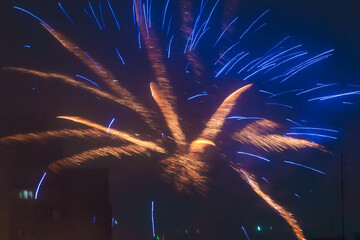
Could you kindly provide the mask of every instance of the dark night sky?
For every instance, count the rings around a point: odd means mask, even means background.
[[[267,86],[258,84],[247,95],[246,103],[241,103],[234,113],[240,115],[258,115],[279,121],[288,127],[283,118],[307,119],[315,126],[341,129],[337,141],[321,141],[333,155],[328,155],[311,150],[269,155],[275,160],[269,165],[249,159],[242,164],[259,176],[266,176],[270,184],[261,182],[261,186],[276,200],[294,213],[308,238],[341,235],[340,155],[343,155],[344,169],[345,231],[348,239],[352,239],[355,233],[360,231],[360,183],[358,175],[360,167],[360,137],[360,99],[358,95],[338,100],[320,102],[307,102],[305,98],[283,98],[284,102],[297,107],[296,111],[290,112],[262,107],[266,99],[256,91]],[[105,167],[110,169],[110,185],[113,213],[119,220],[120,224],[135,232],[139,229],[144,232],[150,231],[149,208],[152,199],[158,205],[157,220],[159,231],[169,231],[194,227],[199,227],[208,236],[230,239],[245,239],[240,226],[246,226],[253,239],[289,239],[291,229],[226,166],[218,160],[223,152],[236,159],[237,144],[226,144],[229,138],[221,137],[221,148],[208,153],[208,157],[215,166],[210,174],[212,180],[207,198],[197,195],[180,195],[169,185],[160,180],[156,155],[149,158],[97,161],[88,162],[84,167]],[[112,1],[118,15],[121,31],[117,33],[108,9],[104,10],[105,22],[110,24],[100,33],[95,22],[84,14],[83,7],[88,7],[87,1],[61,1],[76,23],[76,28],[69,22],[60,10],[56,1],[28,1],[1,1],[0,67],[15,66],[71,75],[80,74],[99,81],[95,76],[47,33],[36,20],[24,13],[13,9],[13,5],[22,7],[34,13],[75,42],[113,72],[125,86],[150,108],[158,109],[150,96],[149,83],[154,77],[145,52],[137,48],[137,30],[132,24],[131,1]],[[237,1],[231,0],[234,5],[232,15],[239,16],[239,28],[233,33],[234,37],[263,11],[271,7],[271,12],[262,21],[267,23],[267,27],[245,43],[251,52],[262,53],[289,34],[293,45],[300,43],[313,55],[334,48],[333,56],[313,66],[294,77],[287,85],[287,89],[310,86],[312,82],[340,83],[339,87],[328,94],[346,91],[346,84],[359,84],[358,71],[360,64],[360,2],[327,0],[305,1]],[[54,118],[58,115],[77,115],[105,125],[115,116],[114,128],[128,129],[133,133],[151,133],[137,116],[127,109],[55,80],[46,80],[13,72],[1,70],[0,85],[0,115],[3,122],[0,128],[0,137],[20,133],[43,131],[51,129],[71,128],[76,125]],[[183,40],[178,28],[174,27],[174,57],[166,62],[175,93],[178,97],[178,112],[183,119],[182,125],[190,140],[200,132],[203,124],[225,96],[243,84],[234,76],[221,80],[211,79],[204,81],[183,72],[186,61],[182,56]],[[8,155],[22,149],[22,155],[15,154],[14,159],[24,156],[30,156],[25,165],[18,168],[32,167],[39,175],[47,163],[95,146],[107,145],[107,142],[72,140],[51,142],[47,144],[16,145],[6,149]],[[305,163],[326,172],[326,177],[293,167],[285,166],[281,161],[287,159]],[[219,24],[225,17],[222,13],[226,5],[222,2],[210,25],[214,31],[204,38],[214,39],[220,32]],[[153,13],[156,31],[162,19],[164,1],[154,1]],[[205,40],[198,49],[205,66],[214,60]],[[256,233],[255,228],[257,224],[264,226],[274,226],[274,231],[285,238],[276,236]],[[174,26],[180,26],[179,4],[171,3],[168,10],[174,12]],[[190,102],[185,99],[206,89],[210,96]],[[223,135],[243,126],[243,123],[231,123],[225,127]],[[114,47],[118,47],[126,61],[126,66],[122,66],[114,52]],[[169,39],[158,30],[163,51]],[[203,79],[213,75],[214,70],[207,67]],[[169,133],[159,113],[159,121],[164,131]],[[356,105],[343,105],[342,101],[354,102]],[[281,92],[281,88],[273,87],[273,92]],[[299,193],[301,199],[294,197],[294,193]],[[308,193],[309,188],[313,189],[315,194]],[[121,229],[113,234],[121,234]]]

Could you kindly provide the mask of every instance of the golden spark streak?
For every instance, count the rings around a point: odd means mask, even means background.
[[[322,145],[312,142],[306,140],[293,138],[289,137],[285,137],[277,134],[267,134],[267,133],[281,127],[280,125],[269,120],[264,119],[262,120],[258,120],[248,125],[244,128],[233,135],[231,138],[243,144],[251,145],[268,152],[271,151],[281,152],[287,149],[299,150],[308,147],[315,148],[322,151],[327,152]]]
[[[54,73],[50,73],[42,72],[35,70],[22,68],[12,67],[6,67],[3,69],[7,70],[11,70],[33,75],[48,79],[54,78],[56,79],[60,79],[69,84],[80,88],[88,91],[91,93],[103,98],[110,100],[126,107],[132,110],[136,109],[136,105],[133,104],[123,99],[119,98],[116,97],[111,94],[94,87],[92,87],[84,83],[78,81],[66,75]],[[145,120],[148,124],[152,124],[152,120],[145,118]]]
[[[259,185],[256,181],[253,175],[252,175],[248,173],[244,170],[235,166],[231,166],[250,186],[255,192],[258,195],[270,206],[279,213],[282,218],[291,226],[294,233],[299,240],[307,240],[304,236],[301,228],[297,222],[297,221],[290,212],[285,209],[273,200],[272,200],[270,196],[264,193],[261,189]]]
[[[155,127],[155,125],[151,117],[152,112],[150,111],[137,101],[135,97],[125,88],[120,85],[119,83],[114,81],[115,77],[103,66],[87,53],[68,39],[63,35],[53,29],[50,29],[45,25],[41,23],[44,28],[64,46],[67,50],[73,54],[83,63],[88,67],[106,83],[108,87],[116,93],[123,101],[128,107],[132,109],[137,111],[146,121],[150,126]]]
[[[0,138],[0,142],[4,143],[5,144],[13,142],[20,142],[41,141],[46,141],[47,139],[54,138],[60,138],[75,137],[84,138],[89,137],[93,138],[106,137],[112,137],[112,135],[108,135],[98,130],[94,129],[82,129],[78,130],[70,129],[64,129],[60,130],[48,131],[36,133],[20,134],[18,134],[11,136]]]
[[[106,147],[89,150],[72,156],[67,158],[62,159],[54,162],[48,165],[48,168],[55,172],[59,172],[62,168],[76,166],[86,161],[101,157],[114,156],[118,158],[122,156],[130,156],[134,154],[145,154],[149,155],[148,151],[144,148],[137,145],[128,145],[123,147]]]
[[[127,141],[133,143],[146,149],[148,149],[161,153],[165,153],[165,150],[161,147],[152,142],[146,141],[141,140],[134,137],[125,132],[118,131],[113,129],[109,129],[109,134],[113,134],[117,137]],[[72,116],[59,116],[56,118],[64,119],[79,123],[99,130],[103,132],[107,132],[108,128],[81,118],[80,117]]]
[[[158,105],[166,121],[167,125],[171,132],[177,144],[184,145],[185,143],[185,137],[181,129],[178,117],[175,111],[172,106],[166,99],[162,92],[158,89],[158,87],[156,83],[151,82],[150,85],[151,92],[153,97],[155,101]]]
[[[220,133],[224,123],[227,116],[232,110],[241,94],[248,90],[253,84],[249,84],[240,88],[231,94],[225,99],[212,116],[208,121],[205,128],[198,139],[192,142],[190,149],[196,149],[199,151],[204,151],[201,149],[208,145],[204,145],[202,142],[198,143],[199,139],[205,140],[213,142],[219,133]]]

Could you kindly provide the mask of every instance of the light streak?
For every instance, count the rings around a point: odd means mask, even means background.
[[[67,13],[62,6],[60,2],[58,2],[59,7],[60,7],[63,12],[72,23],[74,26],[75,24],[68,14]]]
[[[252,32],[251,34],[253,34],[266,25],[267,24],[265,21],[265,23],[261,25]]]
[[[168,48],[168,52],[167,57],[170,58],[171,45],[174,37],[174,36],[173,34],[169,41]]]
[[[250,156],[263,160],[263,161],[270,162],[270,160],[266,158],[262,157],[258,155],[253,154],[245,152],[237,151],[238,154],[241,154]]]
[[[294,56],[282,61],[283,62],[278,63],[274,66],[269,69],[264,73],[266,73],[271,70],[277,67],[278,67],[283,64],[287,62],[297,58],[304,55],[308,54],[308,52],[303,52],[301,53],[300,53]],[[274,80],[277,78],[273,78],[270,80]]]
[[[298,166],[314,171],[324,175],[326,175],[326,173],[321,171],[307,166],[297,163],[290,161],[283,161],[286,163]]]
[[[115,118],[113,118],[109,124],[108,126],[107,133],[108,135],[111,127],[111,126],[115,120]]]
[[[236,61],[238,57],[242,55],[244,52],[242,52],[238,54],[234,57],[226,64],[222,67],[222,68],[215,76],[216,79],[227,67],[235,61]]]
[[[276,103],[265,103],[268,105],[272,105],[281,106],[289,108],[294,108],[292,106],[284,104]]]
[[[154,201],[152,201],[151,213],[152,227],[152,231],[153,237],[155,237],[155,233],[154,222]]]
[[[261,120],[265,118],[257,117],[251,117],[235,116],[229,116],[231,117],[227,117],[224,119],[229,119],[244,120]]]
[[[86,9],[85,8],[83,9],[86,14],[89,18],[91,18]]]
[[[100,87],[98,84],[87,78],[83,76],[79,75],[75,75],[75,76],[83,79],[89,82],[90,82],[98,87]]]
[[[307,100],[310,101],[317,100],[321,100],[321,101],[330,99],[340,97],[352,95],[356,95],[360,94],[360,91],[355,91],[351,92],[343,93],[339,94],[326,96],[314,98]]]
[[[118,56],[122,62],[123,64],[124,66],[125,64],[124,59],[122,57],[119,52],[117,48],[115,48],[116,51]]]
[[[37,188],[35,194],[35,199],[38,199],[38,196],[39,190],[44,179],[47,173],[45,171],[42,177],[37,186]]]
[[[169,35],[169,32],[170,30],[173,17],[173,14],[172,14],[169,21],[167,31],[167,35]]]
[[[19,7],[15,6],[12,7],[16,9],[17,9],[26,13],[30,15],[38,20],[48,27],[51,31],[53,30],[47,23],[35,15],[28,11]]]
[[[300,126],[303,126],[298,123],[290,119],[286,118],[286,120],[290,122],[295,124],[296,125],[302,127]]]
[[[97,68],[100,72],[102,72],[101,68],[97,65],[91,57],[85,52],[84,53],[87,57]]]
[[[354,105],[356,103],[350,102],[341,102],[344,104],[350,105]]]
[[[263,13],[249,26],[244,32],[241,36],[240,39],[244,38],[243,37],[255,23],[263,16],[268,12],[271,10],[269,9],[267,10]]]
[[[241,60],[248,55],[249,55],[249,53],[245,53],[245,54],[238,58],[239,59],[235,61],[226,72],[225,75],[227,75],[236,64]]]
[[[262,177],[263,180],[269,184],[268,180],[264,177]]]
[[[102,5],[101,7],[102,3],[101,5],[101,0],[99,0],[99,7],[100,17],[102,21],[103,27],[104,29],[105,27],[105,25],[102,13]]]
[[[296,133],[290,132],[292,133],[286,133],[286,135],[299,135],[310,136],[314,136],[326,138],[337,139],[337,137],[330,136],[326,135],[311,133]]]
[[[235,165],[231,166],[237,173],[241,175],[243,179],[247,182],[254,191],[259,196],[270,206],[279,213],[282,218],[292,227],[292,229],[298,240],[305,240],[305,238],[302,232],[302,230],[298,224],[296,220],[290,212],[285,209],[280,205],[273,200],[272,201],[271,197],[263,192],[253,176],[248,173],[244,170]]]
[[[337,85],[337,83],[332,83],[334,84],[324,84],[317,87],[312,88],[301,92],[296,94],[297,95],[299,95],[313,91],[321,88],[326,87]]]
[[[106,2],[108,2],[109,10],[110,8],[113,17],[116,23],[118,29],[120,32],[120,26],[117,19],[115,14],[112,8],[109,0]]]
[[[294,195],[298,198],[300,199],[300,196],[299,195],[295,193]]]
[[[88,3],[92,13],[98,25],[100,30],[102,30],[102,28],[99,21],[98,20],[95,14],[91,4],[90,1]]]
[[[166,16],[167,10],[169,4],[169,0],[167,0],[167,2],[164,10],[162,24],[162,30],[164,27],[165,20]]]
[[[189,100],[202,96],[207,96],[208,95],[204,90],[202,94],[198,94],[188,98],[187,100]]]
[[[328,129],[323,128],[309,127],[292,127],[291,129],[307,130],[313,130],[326,131],[338,133],[339,132],[338,130]]]
[[[243,231],[245,234],[248,240],[250,240],[250,239],[244,227],[242,226],[241,226]]]
[[[237,45],[241,42],[239,41],[237,42],[228,48],[217,60],[214,64],[215,66],[224,56],[224,55]]]
[[[221,34],[214,44],[213,47],[217,46],[216,45],[220,40],[227,30],[238,18],[237,16],[236,18],[232,20]]]
[[[206,29],[208,23],[215,9],[219,2],[219,0],[217,0],[217,1],[211,11],[205,23],[204,29]]]
[[[30,48],[30,45],[24,45],[25,48]]]
[[[295,90],[290,90],[282,92],[276,94],[272,94],[274,95],[267,97],[270,98],[271,98],[281,95],[294,92],[302,91],[304,89],[293,89]]]

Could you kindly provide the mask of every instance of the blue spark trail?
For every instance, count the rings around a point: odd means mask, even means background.
[[[307,101],[320,100],[322,101],[325,100],[339,97],[352,95],[356,95],[360,94],[360,91],[352,91],[354,92],[349,92],[340,94],[332,95],[320,97],[310,99]]]
[[[225,75],[227,75],[236,64],[241,60],[248,55],[250,54],[248,53],[247,53],[243,55],[232,64],[232,66],[230,66],[230,68],[226,71]],[[244,53],[243,51],[242,53]]]
[[[291,129],[307,130],[313,130],[326,131],[338,133],[339,132],[338,130],[328,129],[323,128],[309,127],[292,127]]]
[[[299,124],[292,120],[287,118],[286,120],[296,125],[301,127],[302,125]]]
[[[289,161],[283,161],[286,163],[298,166],[314,171],[324,175],[325,175],[327,174],[321,171],[301,164]]]
[[[356,103],[348,102],[342,102],[343,104],[354,105]]]
[[[346,86],[355,87],[360,87],[360,85],[347,84],[349,85]]]
[[[155,233],[154,222],[154,201],[152,201],[151,215],[152,225],[152,229],[153,237],[155,237]]]
[[[133,12],[133,24],[136,25],[136,21],[135,6],[135,0],[133,0],[132,10]]]
[[[173,14],[172,14],[169,21],[167,31],[167,35],[169,35],[169,32],[170,30],[173,17]]]
[[[244,227],[242,226],[241,226],[243,231],[247,237],[248,240],[250,240],[250,239]]]
[[[219,2],[219,0],[217,0],[217,1],[211,11],[208,17],[208,18],[205,23],[204,30],[206,28],[209,21],[215,9]]]
[[[149,32],[148,21],[146,11],[145,3],[143,3],[143,7],[144,19],[147,35],[148,40],[149,38]]]
[[[138,32],[138,41],[139,49],[141,49],[141,34],[142,33]]]
[[[202,96],[207,96],[208,95],[204,90],[202,94],[198,94],[188,98],[187,100],[189,100]]]
[[[238,18],[237,16],[236,18],[232,20],[221,34],[214,44],[213,47],[213,49],[220,40],[227,30]]]
[[[115,48],[116,51],[118,56],[122,62],[123,64],[124,66],[125,64],[124,59],[122,57],[119,52],[117,48]]]
[[[202,37],[202,36],[211,28],[209,27],[203,31],[200,35],[197,40],[196,40],[191,48],[191,50],[195,49],[199,41]]]
[[[271,60],[277,61],[275,60],[273,59],[275,59],[280,56],[283,55],[283,54],[293,50],[302,46],[302,44],[299,44],[299,45],[292,47],[277,54],[271,58],[267,60],[257,67],[260,67],[266,64],[267,63],[271,62]]]
[[[299,95],[310,92],[311,91],[313,91],[321,88],[330,86],[337,85],[337,83],[332,83],[334,84],[324,84],[317,87],[312,88],[301,92],[296,94],[297,95]]]
[[[89,18],[91,18],[86,9],[85,8],[83,9],[86,14]]]
[[[163,16],[162,26],[162,30],[164,28],[164,24],[165,22],[167,9],[169,4],[169,0],[168,0],[166,4]]]
[[[235,61],[236,61],[237,58],[243,54],[243,52],[236,55],[236,56],[231,59],[228,63],[224,65],[220,71],[215,75],[215,78],[217,78],[227,67]]]
[[[267,66],[266,66],[257,70],[244,78],[243,80],[246,80],[257,73],[265,69],[274,65],[276,64],[272,64]]]
[[[262,58],[260,57],[258,58],[257,58],[253,60],[246,65],[240,70],[238,71],[238,75],[239,74],[244,70],[250,65],[260,59]]]
[[[35,194],[35,199],[38,199],[38,196],[39,190],[44,179],[47,173],[45,171],[41,179],[38,184]]]
[[[275,94],[264,90],[259,90],[259,92],[264,93],[271,95]]]
[[[270,98],[271,98],[281,95],[288,93],[301,91],[304,89],[293,89],[295,90],[290,90],[275,94],[272,94],[274,95],[267,97]]]
[[[95,14],[91,4],[90,1],[88,3],[91,11],[98,25],[100,30],[102,30],[102,28]]]
[[[299,195],[295,193],[294,195],[298,198],[300,199],[300,196]]]
[[[85,51],[84,53],[91,61],[98,69],[98,70],[102,72],[102,70],[100,68],[92,59]]]
[[[101,0],[99,0],[99,7],[100,17],[102,21],[103,27],[104,29],[105,27],[105,25],[102,13],[102,5],[101,7],[102,3],[101,5]]]
[[[62,6],[60,2],[58,2],[59,7],[60,7],[63,12],[72,23],[72,24],[76,26],[72,19],[70,17],[67,13]]]
[[[269,184],[268,180],[264,177],[262,177],[263,180]]]
[[[243,37],[255,23],[263,16],[268,12],[271,10],[269,9],[263,13],[249,26],[244,32],[241,36],[240,39],[244,38]]]
[[[266,25],[267,24],[265,21],[265,23],[261,25],[252,32],[251,35],[253,34]]]
[[[19,7],[15,6],[12,7],[19,10],[20,10],[30,15],[38,20],[44,24],[52,31],[54,30],[44,21],[35,15],[28,11]]]
[[[243,120],[262,120],[265,118],[257,117],[251,117],[235,116],[232,116],[224,118],[226,119],[230,119]]]
[[[79,75],[75,75],[75,76],[83,79],[89,82],[90,82],[98,87],[100,87],[98,84],[87,78],[83,76]]]
[[[266,73],[271,70],[278,67],[283,64],[287,62],[302,56],[308,54],[308,52],[302,52],[294,56],[282,61],[282,62],[277,63],[277,64],[266,71],[264,72]],[[273,78],[270,80],[274,80],[277,78]]]
[[[241,42],[239,41],[237,42],[228,48],[219,58],[214,64],[215,66],[224,56],[224,55],[237,45]]]
[[[174,37],[174,36],[173,34],[169,41],[168,48],[167,47],[168,51],[167,57],[170,58],[171,45]]]
[[[270,160],[260,156],[253,154],[245,152],[241,152],[239,151],[236,153],[250,156],[266,161],[266,162],[270,162]]]
[[[30,48],[30,45],[24,45],[25,48]]]
[[[115,120],[115,118],[113,118],[109,124],[107,129],[107,133],[108,135],[111,127],[111,126]]]
[[[294,108],[292,106],[284,104],[276,103],[265,103],[268,105],[274,105],[281,106],[289,108]]]
[[[108,2],[109,9],[110,9],[112,14],[117,26],[119,31],[120,31],[120,27],[117,19],[115,14],[109,1],[110,0],[106,1]]]
[[[325,138],[338,139],[335,137],[326,135],[311,133],[296,133],[290,132],[292,133],[286,133],[286,135],[297,135],[312,136],[321,137]]]

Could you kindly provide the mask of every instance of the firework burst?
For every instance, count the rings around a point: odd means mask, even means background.
[[[155,134],[146,138],[139,138],[127,132],[104,126],[78,116],[58,116],[58,118],[78,123],[87,127],[87,129],[67,129],[7,136],[0,139],[0,143],[7,144],[18,142],[47,141],[52,138],[88,138],[101,139],[110,138],[118,142],[118,146],[109,146],[88,150],[51,163],[46,168],[57,173],[63,168],[77,166],[89,160],[112,156],[117,157],[142,155],[149,156],[155,152],[161,154],[162,177],[166,181],[174,185],[179,192],[188,192],[192,188],[205,196],[208,189],[208,177],[209,163],[202,158],[207,148],[216,148],[225,123],[229,119],[251,119],[250,123],[234,132],[230,138],[245,147],[249,147],[260,151],[281,153],[286,150],[298,150],[306,148],[313,148],[328,153],[322,145],[309,140],[289,137],[300,132],[291,132],[286,135],[279,133],[283,126],[271,120],[255,117],[229,116],[237,103],[245,100],[248,90],[260,82],[285,82],[305,68],[330,56],[333,50],[326,51],[290,66],[288,64],[303,58],[309,52],[299,49],[301,45],[286,47],[283,44],[289,37],[283,39],[261,56],[249,60],[249,52],[238,48],[242,40],[262,28],[267,23],[257,24],[270,10],[265,11],[240,33],[239,38],[228,46],[221,41],[230,41],[224,37],[235,32],[232,26],[238,19],[223,19],[220,35],[215,38],[210,48],[220,45],[213,68],[215,68],[214,79],[224,77],[235,73],[241,80],[250,80],[256,77],[271,76],[264,80],[255,80],[251,83],[246,83],[226,97],[207,121],[199,135],[190,142],[181,126],[181,120],[177,113],[177,100],[171,84],[164,59],[170,56],[174,35],[170,35],[166,55],[162,49],[152,18],[152,2],[135,0],[133,4],[133,15],[138,34],[139,48],[144,48],[155,77],[154,81],[150,83],[149,90],[159,109],[149,109],[119,82],[112,73],[89,53],[84,51],[67,37],[31,13],[19,7],[14,8],[29,14],[38,19],[43,27],[68,51],[79,60],[100,79],[107,89],[100,88],[96,83],[88,84],[68,75],[18,67],[5,67],[6,70],[19,72],[36,76],[44,79],[59,80],[88,92],[94,95],[133,110]],[[191,69],[196,79],[200,79],[208,67],[201,63],[197,47],[209,30],[209,23],[220,2],[201,2],[197,17],[192,14],[193,5],[192,1],[181,1],[181,35],[184,47],[184,58],[188,61],[184,71]],[[297,239],[305,239],[301,228],[293,215],[277,203],[267,194],[262,191],[254,175],[234,160],[224,157],[224,161],[232,167],[259,197],[260,197],[284,219],[292,229]],[[169,149],[160,135],[159,125],[156,121],[158,114],[162,116],[171,134],[170,139],[176,145],[175,149]],[[267,94],[270,99],[288,93],[304,94],[325,87],[331,87],[336,84],[322,84],[309,89],[287,90],[276,94],[262,89],[258,92]],[[169,0],[166,2],[162,18],[162,28],[168,35],[173,23],[173,14],[168,11]],[[308,101],[323,100],[359,93],[357,91],[310,99]],[[105,27],[104,20],[97,17],[89,4],[100,31]],[[119,22],[109,1],[108,5],[118,30],[120,30]],[[269,102],[265,104],[292,108],[292,106],[275,102]],[[209,95],[205,92],[188,98],[188,100]],[[73,20],[59,3],[61,9],[74,26]],[[125,62],[116,47],[116,51],[124,66]],[[266,158],[250,153],[246,154],[267,160]],[[279,73],[278,69],[285,65],[288,67]],[[287,120],[299,125],[295,121]]]

